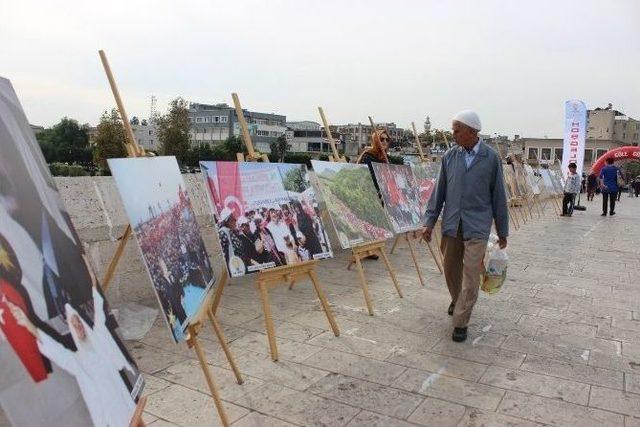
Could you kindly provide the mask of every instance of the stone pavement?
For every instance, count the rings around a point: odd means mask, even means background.
[[[246,383],[237,386],[209,327],[203,334],[203,342],[233,426],[347,425],[352,426],[468,426],[493,425],[640,426],[640,205],[640,199],[623,198],[615,217],[600,218],[600,200],[585,203],[589,211],[575,213],[573,218],[557,218],[551,214],[531,222],[511,234],[509,276],[503,290],[494,296],[482,293],[473,315],[468,342],[461,344],[451,342],[450,318],[445,314],[450,300],[443,280],[423,247],[423,267],[428,285],[420,287],[406,246],[391,256],[406,297],[398,298],[380,260],[365,262],[377,315],[367,316],[355,272],[346,270],[347,253],[340,252],[336,259],[321,262],[319,274],[343,334],[334,338],[309,283],[300,282],[290,291],[284,286],[271,292],[281,361],[275,363],[270,360],[258,293],[251,279],[236,281],[226,289],[218,314]],[[164,324],[158,320],[146,338],[128,344],[146,377],[148,402],[145,419],[153,427],[165,425],[219,425],[218,418],[193,352],[171,344]]]

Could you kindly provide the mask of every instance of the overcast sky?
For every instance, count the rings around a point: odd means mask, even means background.
[[[633,117],[640,117],[640,3],[636,1],[356,1],[240,1],[60,1],[0,0],[0,75],[11,79],[32,124],[51,125],[65,115],[95,125],[102,111],[115,106],[96,51],[102,48],[107,52],[129,115],[149,116],[151,94],[157,97],[161,112],[171,98],[178,96],[201,103],[231,102],[230,92],[238,92],[244,109],[285,114],[288,120],[318,120],[317,105],[323,106],[331,123],[366,122],[369,114],[377,121],[392,121],[405,128],[414,120],[420,129],[427,114],[436,127],[450,127],[450,116],[465,107],[477,110],[483,122],[483,133],[561,137],[564,100],[578,97],[590,108],[611,104]]]

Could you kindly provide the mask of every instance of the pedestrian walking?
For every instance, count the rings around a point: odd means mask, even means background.
[[[612,157],[606,159],[606,165],[602,169],[599,176],[599,182],[602,195],[602,212],[601,216],[606,216],[609,209],[609,216],[615,215],[615,206],[618,190],[618,173],[619,169],[613,165],[614,161]]]
[[[596,190],[598,186],[598,179],[596,174],[593,171],[588,175],[587,180],[587,201],[592,201],[596,192]]]
[[[477,136],[482,127],[478,115],[469,109],[455,115],[452,124],[453,136],[457,144],[443,155],[441,169],[436,186],[427,207],[424,237],[427,242],[431,240],[433,227],[443,210],[441,248],[444,255],[444,272],[446,281],[452,300],[447,313],[453,316],[453,341],[460,342],[466,340],[468,323],[477,298],[480,284],[480,276],[484,269],[482,262],[484,257],[493,221],[499,237],[499,248],[504,249],[507,245],[509,215],[500,156]]]

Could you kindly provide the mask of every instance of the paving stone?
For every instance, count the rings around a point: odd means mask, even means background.
[[[515,370],[494,366],[490,366],[479,381],[480,383],[502,388],[533,394],[546,397],[557,398],[561,400],[584,405],[588,405],[590,385],[586,384],[528,372],[520,370]]]
[[[415,424],[410,423],[399,419],[364,410],[363,410],[346,425],[349,427],[415,427]]]
[[[198,361],[194,360],[176,364],[156,373],[156,376],[172,383],[176,383],[186,387],[194,389],[204,393],[209,393],[209,389],[203,372]],[[228,400],[232,400],[262,385],[264,381],[247,375],[243,375],[243,385],[238,385],[235,376],[231,370],[209,365],[209,368],[214,381],[221,395]]]
[[[589,402],[589,406],[608,410],[614,412],[621,413],[632,416],[640,417],[640,394],[630,393],[618,390],[613,390],[595,386],[592,388]]]
[[[508,415],[527,419],[533,421],[558,426],[579,426],[583,427],[592,426],[596,427],[605,426],[623,426],[624,419],[622,415],[565,402],[558,400],[510,391],[507,392],[499,407],[498,412]]]
[[[209,395],[178,385],[173,385],[150,396],[149,396],[146,407],[146,411],[158,417],[181,426],[208,425],[218,426],[222,425],[216,410],[213,399]],[[250,412],[246,409],[228,402],[223,402],[226,414],[231,423]]]
[[[473,408],[468,408],[464,416],[458,425],[458,427],[538,427],[542,425],[538,423],[493,412],[484,411]]]
[[[128,346],[129,351],[136,362],[139,369],[143,372],[152,374],[179,362],[185,361],[189,358],[177,354],[165,351],[161,349],[143,344],[139,342],[135,342]],[[174,345],[173,343],[169,343],[169,345]]]
[[[536,327],[540,333],[550,333],[559,335],[566,334],[571,334],[591,337],[595,337],[597,326],[581,323],[568,322],[561,320],[549,319],[542,317],[527,315],[523,315],[518,322],[518,325]]]
[[[299,362],[307,358],[311,355],[323,349],[322,348],[287,339],[288,338],[277,338],[276,341],[278,351],[279,359]],[[267,335],[262,333],[254,332],[250,332],[234,341],[230,346],[232,352],[239,348],[267,355],[270,355],[270,349]]]
[[[640,427],[640,418],[625,416],[625,422],[624,426],[627,427]]]
[[[440,372],[431,372],[409,369],[394,382],[394,386],[411,392],[452,402],[481,409],[495,410],[504,395],[504,390],[486,385],[445,376]]]
[[[171,382],[165,380],[157,376],[146,374],[144,377],[145,383],[144,387],[143,394],[148,396],[154,393],[170,386]]]
[[[537,337],[524,337],[513,335],[508,337],[502,347],[504,349],[528,354],[532,354],[576,363],[587,363],[589,355],[589,350],[585,348],[579,348],[562,343],[555,343],[543,341]]]
[[[304,342],[330,329],[328,324],[324,329],[302,325],[287,321],[274,320],[274,326],[277,337],[290,339],[295,341]],[[242,328],[257,332],[266,333],[265,323],[261,317],[242,324]]]
[[[437,399],[427,397],[411,415],[408,419],[408,421],[427,426],[440,426],[444,427],[449,426],[455,427],[459,423],[463,416],[466,408],[461,405]]]
[[[399,418],[405,418],[411,414],[423,399],[418,395],[390,387],[337,374],[330,374],[308,388],[308,392],[364,409]]]
[[[388,357],[387,361],[415,369],[433,372],[440,372],[444,375],[472,381],[476,381],[482,376],[488,365],[472,362],[465,360],[433,353],[422,353],[403,351],[405,352],[395,353]]]
[[[250,412],[250,413],[237,421],[232,425],[235,427],[294,427],[295,425],[285,421],[255,412]]]
[[[638,394],[640,394],[640,373],[638,374],[624,373],[625,379],[625,383],[626,391]]]
[[[347,424],[360,410],[356,408],[306,392],[302,392],[273,384],[267,384],[234,401],[239,405],[250,408],[273,417],[285,420],[294,424],[308,426],[342,426]]]
[[[328,374],[328,372],[300,364],[283,360],[275,362],[269,356],[251,352],[246,352],[236,357],[236,362],[241,372],[260,379],[267,382],[278,384],[302,391],[306,389],[312,384]]]
[[[623,381],[623,373],[618,371],[556,360],[535,355],[527,355],[526,359],[520,368],[522,370],[571,380],[585,383],[595,385],[618,389],[622,389]]]
[[[327,349],[323,349],[305,360],[304,364],[328,371],[385,385],[389,385],[401,375],[406,369],[402,366],[356,355]]]
[[[445,338],[430,350],[436,353],[452,356],[479,363],[491,363],[500,366],[515,368],[519,367],[525,359],[525,353],[507,350],[502,348],[497,348],[480,345],[473,346],[470,342],[461,343],[452,342],[450,338]]]

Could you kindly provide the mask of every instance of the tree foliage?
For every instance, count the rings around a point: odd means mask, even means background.
[[[119,158],[127,156],[125,145],[126,141],[124,126],[116,109],[113,109],[109,112],[104,112],[97,127],[97,133],[95,139],[95,148],[93,158],[95,163],[100,169],[103,174],[110,174],[107,162],[108,158]]]
[[[169,102],[169,111],[157,119],[158,128],[157,133],[161,146],[160,152],[164,155],[175,156],[182,165],[185,161],[190,147],[189,138],[189,132],[190,124],[188,114],[188,105],[187,101],[180,97]]]
[[[285,175],[283,179],[283,183],[285,190],[293,192],[300,193],[304,192],[307,188],[307,184],[304,178],[301,167],[296,167],[289,170]]]
[[[36,137],[43,152],[45,158],[48,163],[56,162],[67,163],[75,163],[83,165],[90,165],[92,158],[91,148],[89,145],[89,124],[80,125],[77,120],[64,117],[55,125],[40,132]]]
[[[290,146],[287,141],[285,135],[281,135],[277,140],[270,143],[270,160],[276,162],[282,163],[284,160],[288,150]]]

